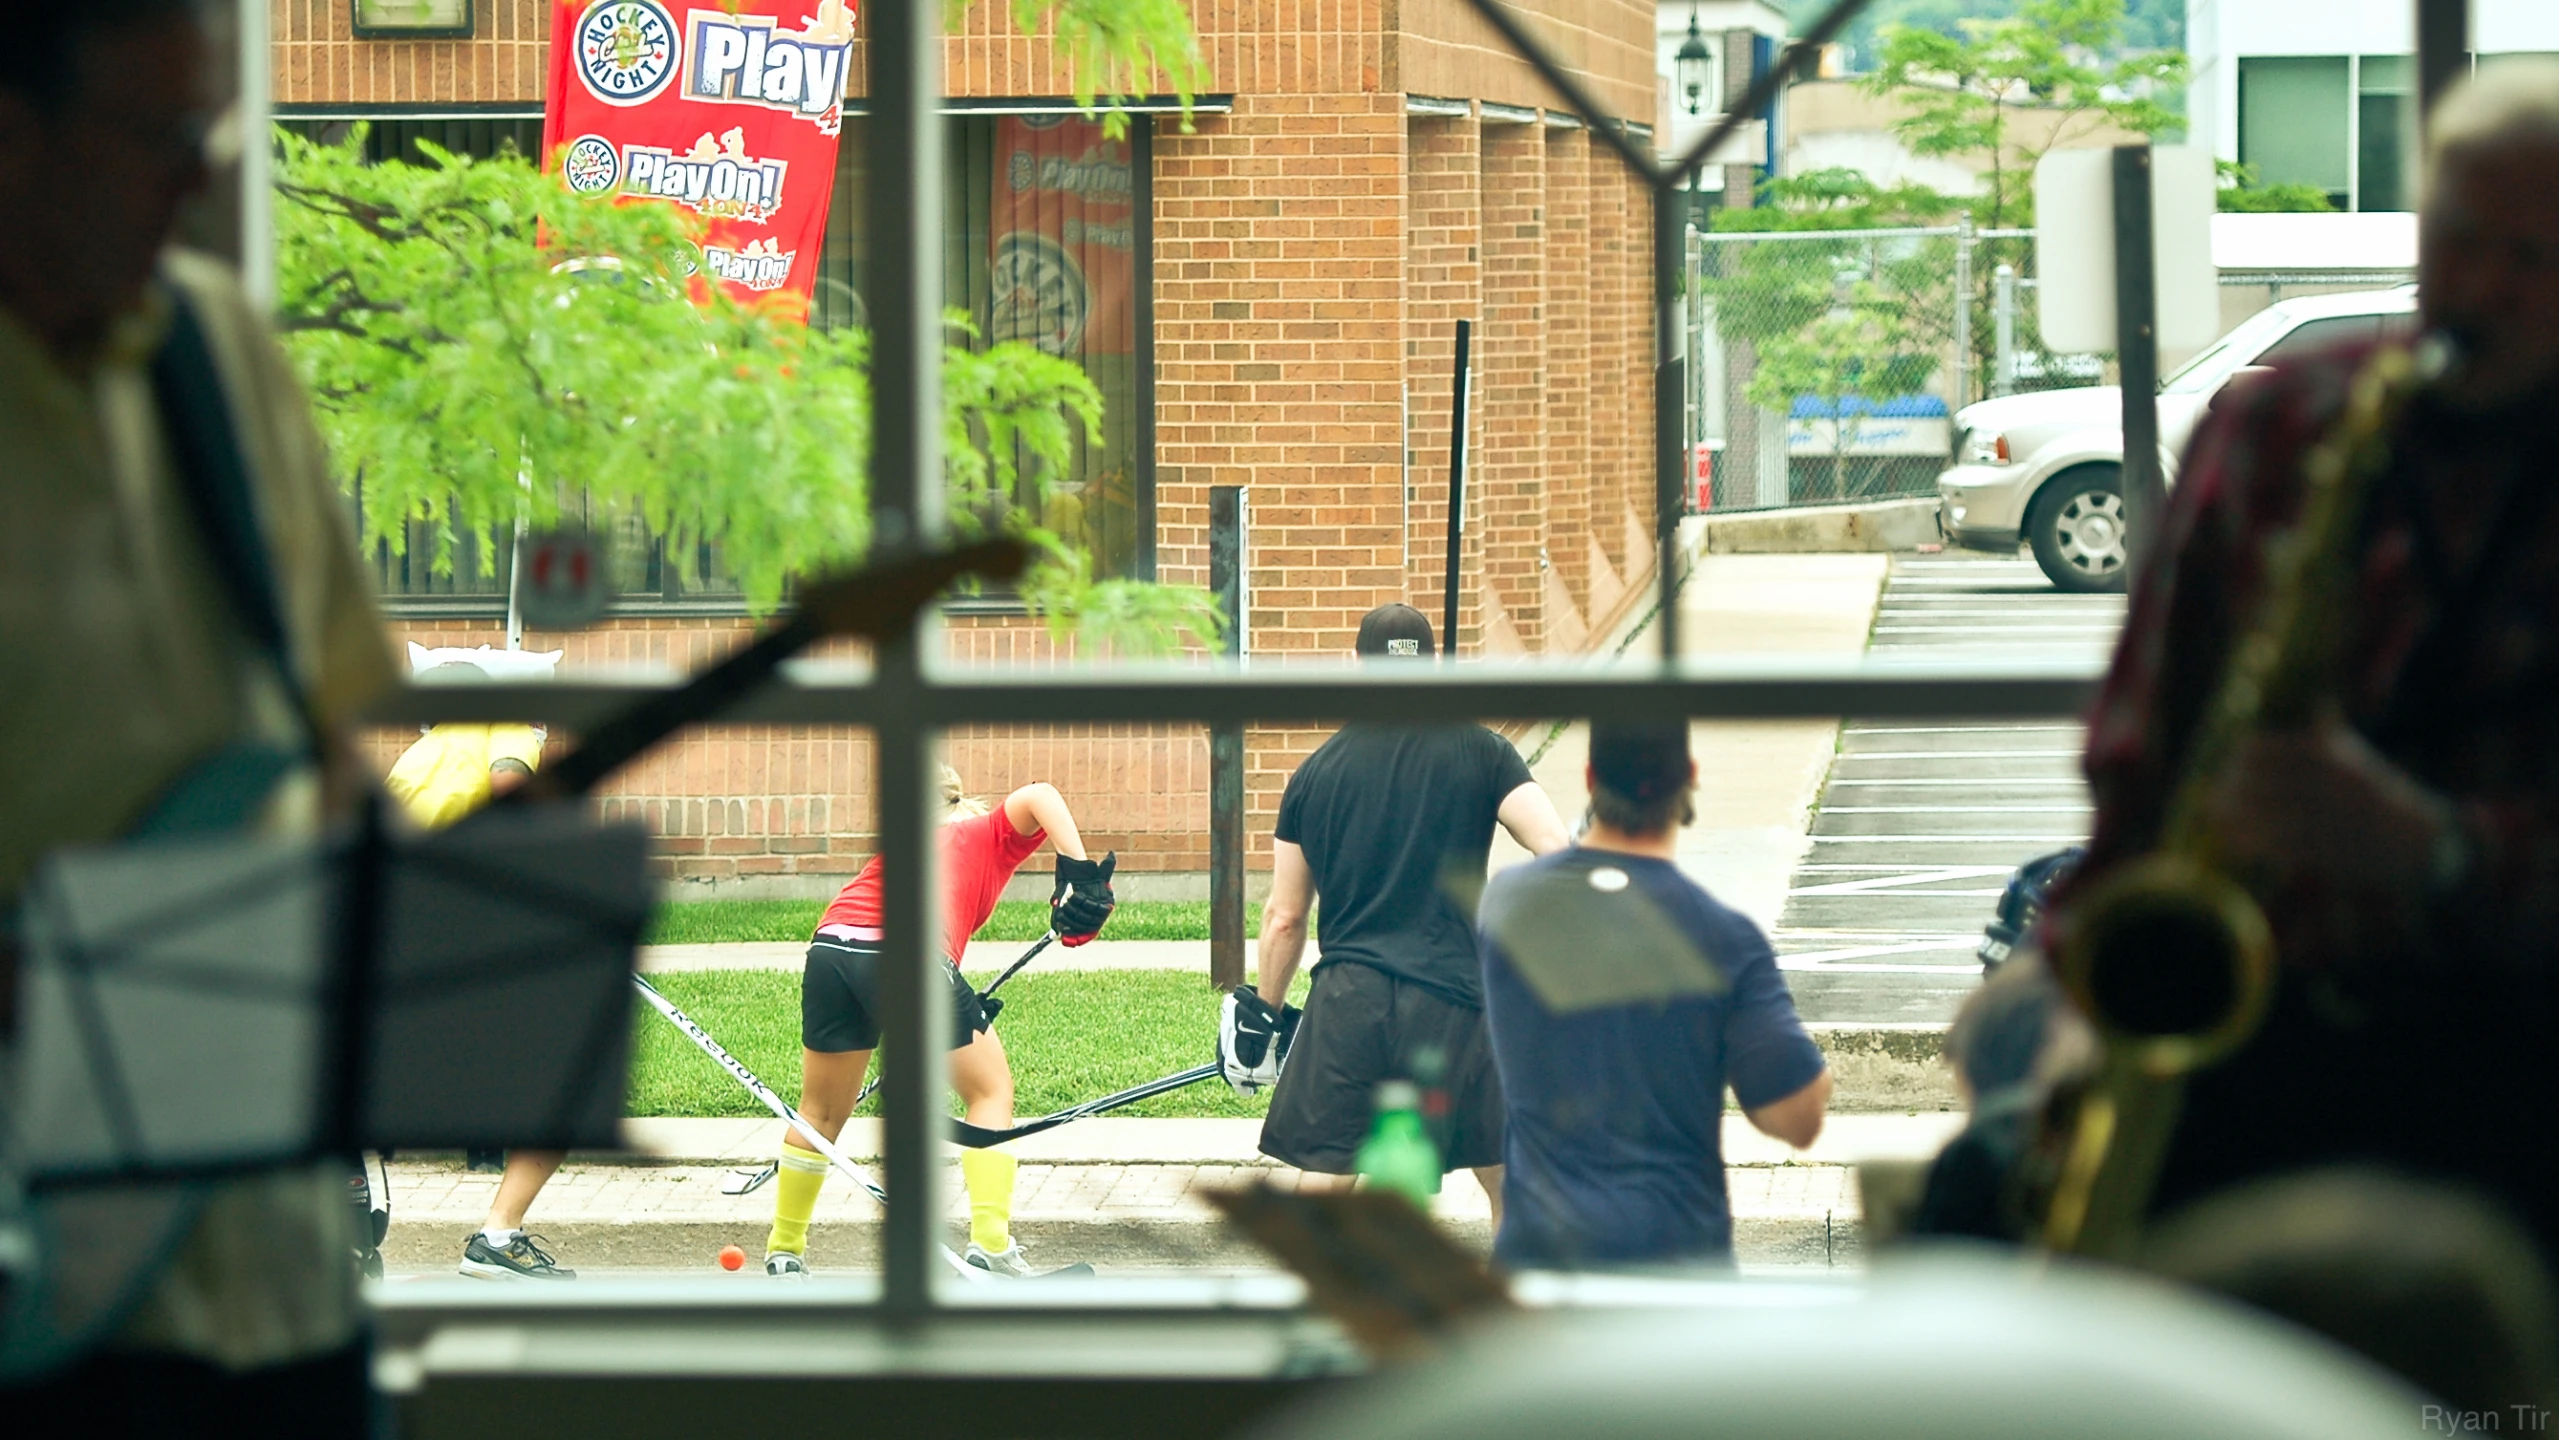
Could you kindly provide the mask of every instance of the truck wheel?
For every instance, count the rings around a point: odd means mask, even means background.
[[[2065,591],[2083,593],[2123,590],[2127,581],[2126,523],[2117,468],[2092,465],[2069,471],[2047,483],[2030,506],[2025,529],[2037,564],[2057,588]]]

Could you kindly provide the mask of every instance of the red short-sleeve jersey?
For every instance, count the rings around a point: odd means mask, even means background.
[[[1013,873],[1045,840],[1044,830],[1035,829],[1027,835],[1016,832],[1001,805],[987,813],[939,826],[942,849],[942,880],[947,898],[945,944],[954,961],[961,957],[969,937],[986,922]],[[853,930],[858,938],[877,938],[881,921],[881,859],[874,855],[829,905],[819,927],[840,926]]]

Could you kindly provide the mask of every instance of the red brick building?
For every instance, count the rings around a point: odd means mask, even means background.
[[[1477,331],[1462,653],[1573,653],[1610,632],[1651,582],[1646,192],[1460,0],[1202,0],[1193,7],[1214,90],[1191,120],[1150,115],[1103,161],[1129,166],[1135,236],[1127,353],[1083,353],[1113,412],[1073,515],[1110,569],[1204,585],[1210,486],[1250,486],[1250,630],[1255,653],[1343,653],[1364,611],[1396,598],[1440,614],[1453,322],[1471,316]],[[869,749],[858,734],[753,731],[695,736],[623,780],[612,803],[637,807],[665,837],[674,874],[797,892],[846,873],[870,845]],[[273,0],[278,118],[314,128],[371,117],[383,146],[422,132],[464,150],[536,135],[547,66],[547,0],[480,0],[469,39],[357,38],[346,0]],[[1121,850],[1124,870],[1194,876],[1206,868],[1207,740],[1198,732],[1032,727],[952,738],[952,759],[981,791],[1050,778],[1073,797],[1091,842]],[[989,293],[968,240],[993,154],[1019,137],[1001,115],[1066,111],[1070,84],[1044,41],[1014,34],[1004,7],[980,0],[945,44],[954,123],[952,303],[978,304]],[[700,565],[652,551],[617,619],[582,635],[526,637],[529,647],[569,649],[570,664],[703,661],[749,623]],[[1539,0],[1522,6],[1607,106],[1632,117],[1655,112],[1651,0]],[[503,600],[418,576],[385,559],[386,598],[402,638],[474,645],[500,636]],[[953,619],[955,653],[1037,661],[1051,643],[1024,619],[995,611]],[[1251,737],[1248,795],[1259,835],[1288,772],[1319,735],[1271,730]],[[859,274],[859,122],[848,122],[828,263]],[[849,302],[851,280],[819,306]]]

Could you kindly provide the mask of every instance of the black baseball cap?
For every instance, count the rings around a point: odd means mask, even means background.
[[[1684,721],[1592,721],[1588,760],[1597,782],[1616,795],[1642,804],[1684,790],[1690,783],[1689,725]]]
[[[1430,621],[1414,607],[1400,603],[1390,603],[1372,610],[1362,619],[1355,647],[1356,653],[1364,657],[1429,658],[1436,653]]]

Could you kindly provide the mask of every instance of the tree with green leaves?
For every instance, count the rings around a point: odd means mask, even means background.
[[[1974,221],[1988,229],[2032,225],[2032,170],[2048,151],[2081,143],[2110,128],[2151,138],[2182,123],[2165,98],[2181,92],[2190,71],[2186,55],[2176,50],[2123,52],[2126,0],[2021,0],[2012,15],[1959,20],[1952,31],[1898,23],[1881,31],[1879,65],[1863,82],[1870,93],[1897,101],[1906,109],[1892,129],[1915,156],[1973,161],[1983,167],[1983,190],[1971,203]],[[2038,110],[2049,123],[2030,127],[2017,123],[2021,111]]]
[[[1880,64],[1862,83],[1870,93],[1896,101],[1904,111],[1893,123],[1894,133],[1916,156],[1954,160],[1980,169],[1981,191],[1957,200],[1976,225],[1986,229],[2027,228],[2034,224],[2032,178],[2037,162],[2054,149],[2084,144],[2110,130],[2154,138],[2183,124],[2177,101],[2190,72],[2186,55],[2174,49],[2140,50],[2127,45],[2127,0],[2018,0],[2007,14],[1958,18],[1950,28],[1891,23],[1879,31]],[[1978,245],[1972,266],[1971,329],[1962,351],[1976,393],[1986,389],[1993,358],[1994,272],[2003,263],[2031,275],[2031,245],[2018,239],[1996,239]]]
[[[711,549],[757,610],[778,605],[791,578],[858,560],[870,543],[868,334],[807,326],[785,310],[740,303],[692,273],[701,224],[676,207],[573,194],[523,155],[471,159],[422,144],[426,165],[364,163],[362,130],[331,146],[283,134],[278,176],[279,327],[309,389],[341,474],[360,493],[368,536],[400,553],[423,534],[431,568],[450,574],[467,535],[485,568],[501,534],[569,519],[641,522],[676,555]],[[1029,608],[1088,648],[1150,654],[1217,635],[1215,605],[1198,589],[1094,577],[1090,557],[1040,524],[1078,443],[1100,439],[1102,396],[1080,368],[1024,342],[946,345],[942,380],[949,516],[962,533],[997,527],[1032,540],[1043,558],[1021,584]],[[1158,74],[1187,96],[1205,74],[1180,0],[1014,0],[1014,18],[1028,30],[1051,22],[1085,99],[1130,95]]]
[[[1089,110],[1102,104],[1104,125],[1115,138],[1125,133],[1126,115],[1103,102],[1141,98],[1151,90],[1150,76],[1158,76],[1186,104],[1209,79],[1184,0],[1008,0],[1015,27],[1028,36],[1039,33],[1044,24],[1052,27],[1052,40],[1068,61],[1075,99]],[[968,0],[946,0],[946,12],[954,22],[966,10]]]
[[[1895,24],[1957,33],[1959,24],[1966,19],[1999,19],[2015,13],[2021,0],[1874,0],[1851,22],[1842,36],[1851,70],[1870,70],[1880,50],[1880,36]],[[2184,48],[2186,0],[2127,0],[2124,26],[2118,35],[2115,53]],[[1805,31],[1838,0],[1786,0],[1785,9],[1797,32]]]
[[[1718,335],[1753,347],[1743,394],[1754,406],[1786,414],[1800,398],[1815,399],[1831,421],[1828,499],[1853,496],[1848,454],[1861,441],[1867,407],[1924,388],[1951,339],[1952,239],[1919,235],[1874,239],[1855,232],[1945,225],[1960,213],[1960,202],[1920,184],[1881,186],[1854,170],[1830,169],[1767,181],[1756,207],[1719,211],[1715,228],[1722,234],[1761,233],[1782,239],[1708,242],[1703,292],[1714,303]]]

